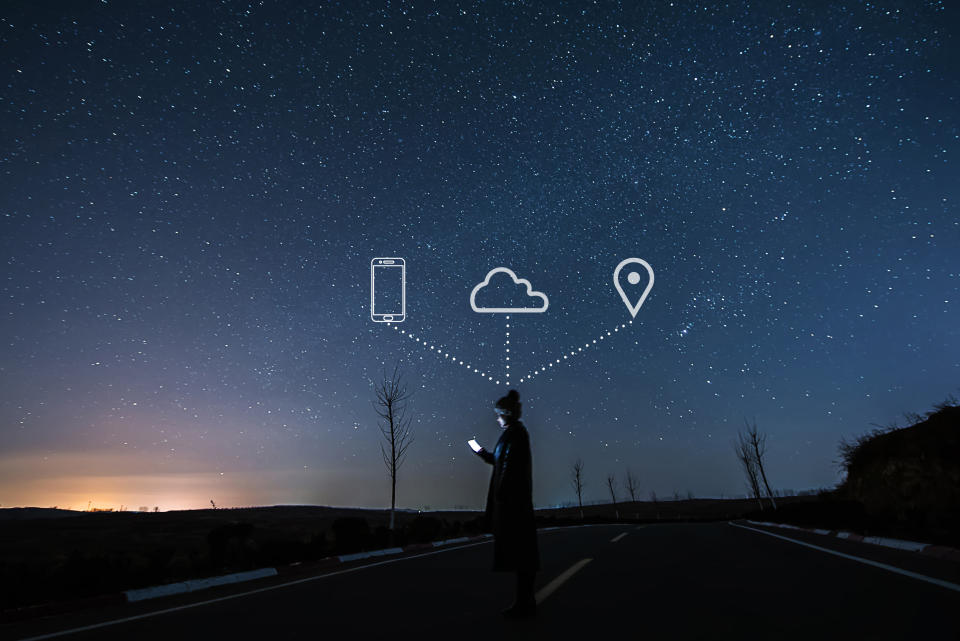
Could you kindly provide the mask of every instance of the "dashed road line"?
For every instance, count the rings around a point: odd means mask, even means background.
[[[586,558],[579,561],[562,573],[541,589],[534,597],[538,605],[547,598],[578,571],[592,560],[592,558]]]

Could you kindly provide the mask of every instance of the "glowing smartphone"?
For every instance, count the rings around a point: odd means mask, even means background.
[[[376,322],[403,322],[405,318],[405,260],[401,258],[374,258],[371,262],[371,319]]]
[[[474,452],[479,452],[482,448],[479,444],[475,439],[468,440],[468,444]]]

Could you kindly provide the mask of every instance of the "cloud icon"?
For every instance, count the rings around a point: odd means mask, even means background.
[[[530,281],[523,279],[519,279],[511,269],[504,267],[498,267],[489,271],[483,281],[474,287],[470,296],[470,304],[474,312],[483,313],[542,313],[547,310],[549,303],[547,296],[541,292],[533,291]],[[533,307],[529,306],[521,307],[478,307],[476,303],[476,297],[479,292],[488,285],[492,276],[498,273],[504,273],[510,276],[514,284],[526,286],[526,297],[542,299],[542,306]]]

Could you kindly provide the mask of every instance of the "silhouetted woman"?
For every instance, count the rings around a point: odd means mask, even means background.
[[[521,407],[518,391],[511,390],[494,404],[498,422],[504,429],[492,453],[482,448],[476,453],[485,461],[493,466],[486,507],[486,516],[494,537],[493,571],[511,571],[517,573],[517,592],[514,604],[501,613],[510,618],[529,616],[535,614],[534,577],[540,566],[532,498],[532,461],[528,432],[520,421]]]

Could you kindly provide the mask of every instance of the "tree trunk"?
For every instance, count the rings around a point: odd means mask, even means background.
[[[391,498],[390,523],[389,528],[391,532],[394,530],[395,518],[395,510],[396,488],[396,473],[394,472],[391,476],[392,481],[391,485],[392,489]]]
[[[770,487],[766,477],[764,468],[762,462],[758,462],[758,464],[763,481],[767,491],[767,495],[772,505],[773,509],[777,510],[777,506]]]
[[[397,458],[396,451],[395,428],[394,422],[392,406],[389,410],[389,421],[391,441],[391,506],[390,531],[394,532],[394,517],[395,509],[396,487]]]

